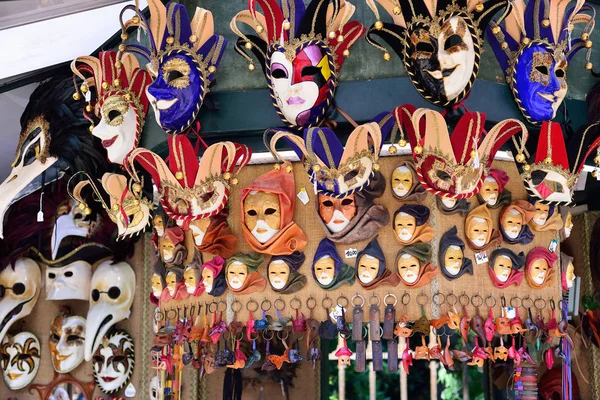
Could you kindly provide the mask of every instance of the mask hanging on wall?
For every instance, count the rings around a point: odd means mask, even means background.
[[[376,41],[374,35],[384,40],[402,60],[409,77],[420,95],[430,102],[441,107],[447,107],[459,104],[467,97],[478,73],[485,29],[493,16],[500,11],[501,16],[509,4],[507,0],[476,2],[441,0],[431,2],[420,0],[406,2],[395,0],[367,0],[367,4],[375,14],[377,22],[368,29],[367,41],[375,47],[384,52],[384,60],[391,60],[391,55],[387,48]],[[376,3],[380,4],[393,19],[392,23],[382,22]]]
[[[528,202],[524,200],[517,200],[505,207],[501,211],[499,217],[500,231],[505,241],[511,244],[528,244],[532,242],[535,234],[530,229],[528,224],[535,213],[534,207]]]
[[[172,268],[178,268],[183,269],[191,260],[195,251],[193,247],[189,250],[186,246],[185,235],[183,230],[177,226],[166,228],[161,242],[161,248],[159,248],[159,257],[167,269]]]
[[[65,374],[70,372],[79,366],[84,360],[84,348],[86,324],[86,319],[80,316],[71,316],[67,314],[58,316],[54,319],[50,328],[50,336],[48,342],[49,349],[54,370],[59,373]]]
[[[477,196],[480,204],[486,204],[488,208],[495,209],[500,208],[511,203],[512,199],[512,195],[510,191],[505,188],[511,178],[504,171],[492,168],[482,184],[482,186]]]
[[[441,237],[440,244],[439,255],[440,267],[442,274],[449,280],[457,279],[466,273],[473,275],[473,264],[471,260],[466,257],[464,253],[465,245],[463,241],[458,236],[456,226],[454,226]]]
[[[401,161],[392,172],[391,179],[392,193],[394,197],[401,201],[411,201],[420,202],[424,200],[426,196],[426,192],[425,190],[418,180],[414,163],[410,161]]]
[[[575,270],[573,262],[573,258],[561,252],[560,256],[561,268],[561,284],[563,292],[567,292],[570,288],[571,289],[575,281],[576,276],[575,274]]]
[[[533,204],[535,211],[533,218],[530,220],[529,225],[533,232],[554,231],[562,230],[563,226],[563,222],[557,207],[552,204],[546,204],[538,200],[532,199],[529,201]]]
[[[595,9],[583,1],[573,2],[546,2],[539,0],[529,0],[526,5],[523,0],[512,1],[512,9],[501,25],[499,21],[492,22],[487,30],[490,45],[513,93],[515,100],[523,115],[531,124],[538,125],[544,121],[549,121],[553,119],[567,92],[567,68],[572,57],[581,49],[587,49],[586,62],[586,69],[591,70],[590,58],[592,43],[589,39],[594,27]],[[573,32],[576,23],[582,25],[581,36],[576,38]],[[567,9],[568,4],[574,5]]]
[[[365,248],[357,254],[356,263],[356,279],[363,288],[371,290],[383,286],[390,286],[394,287],[398,285],[399,281],[399,276],[386,268],[386,263],[384,254],[377,240],[378,235],[370,241]]]
[[[289,294],[294,293],[300,290],[305,286],[307,281],[306,276],[302,274],[298,271],[305,261],[305,254],[300,252],[295,252],[290,255],[272,257],[267,267],[267,277],[272,290],[278,293],[285,294]]]
[[[236,294],[249,294],[255,292],[261,292],[265,289],[266,283],[265,279],[256,271],[264,261],[263,255],[258,253],[252,254],[237,253],[225,262],[225,275],[229,289]]]
[[[41,347],[38,338],[29,332],[22,332],[14,336],[5,335],[0,344],[0,366],[2,369],[5,383],[10,390],[19,390],[28,386],[35,378],[39,369],[40,363],[40,355]]]
[[[89,362],[103,338],[113,325],[129,317],[135,294],[136,280],[135,273],[129,264],[122,262],[112,263],[112,261],[104,261],[95,269],[91,283],[90,300],[85,337],[85,360]]]
[[[483,204],[470,211],[465,220],[465,235],[467,239],[467,243],[472,250],[477,251],[484,251],[491,246],[495,245],[499,246],[502,241],[501,233],[493,229],[494,222],[486,204]]]
[[[151,288],[150,299],[153,304],[158,306],[163,291],[166,287],[166,282],[165,278],[166,270],[163,263],[159,259],[154,265],[152,274],[151,279]]]
[[[408,204],[401,207],[394,213],[393,226],[396,240],[403,245],[407,245],[420,242],[428,242],[433,239],[434,231],[432,227],[427,222],[430,215],[430,211],[428,207],[422,205]]]
[[[146,90],[151,81],[150,75],[147,71],[140,69],[138,61],[133,54],[118,54],[113,51],[99,53],[99,58],[88,56],[78,57],[71,62],[71,69],[83,82],[80,88],[88,104],[83,115],[93,123],[90,129],[91,133],[101,141],[110,162],[122,165],[125,161],[127,154],[137,147],[144,125],[149,105]],[[101,122],[95,126],[91,114]],[[95,97],[92,101],[91,90],[95,89]]]
[[[333,242],[326,238],[319,243],[313,259],[312,270],[313,277],[316,282],[322,289],[331,290],[335,289],[344,284],[353,285],[355,278],[355,273],[354,269],[342,261]]]
[[[525,256],[523,252],[516,254],[512,250],[504,248],[500,248],[493,251],[490,257],[488,268],[493,285],[502,289],[509,287],[512,285],[520,286],[523,278],[524,274],[521,270],[525,264]]]
[[[202,279],[201,283],[204,285],[204,289],[210,296],[221,296],[227,288],[227,285],[223,269],[225,262],[223,258],[217,256],[210,261],[203,263],[202,268]]]
[[[458,199],[448,198],[441,196],[436,196],[436,203],[438,210],[447,215],[458,214],[465,216],[469,211],[469,202],[465,199]]]
[[[130,380],[133,373],[135,358],[133,338],[124,330],[114,330],[102,338],[97,349],[94,353],[92,361],[93,372],[96,384],[104,394],[113,394],[125,387]]]
[[[431,282],[438,274],[438,268],[430,262],[432,253],[430,244],[426,243],[416,243],[404,247],[397,253],[396,262],[397,273],[402,283],[408,287],[415,288],[424,286]]]
[[[554,265],[558,259],[557,255],[542,247],[536,247],[527,254],[525,276],[530,286],[536,289],[546,287],[554,283],[555,271]]]
[[[197,265],[190,265],[185,268],[183,275],[184,282],[186,290],[189,295],[194,295],[196,291],[198,284],[201,280],[201,272]]]
[[[184,272],[182,268],[173,267],[166,270],[165,278],[166,286],[163,290],[160,300],[161,300],[161,303],[166,303],[172,300],[181,300],[189,297],[184,280]]]
[[[574,225],[573,222],[573,217],[568,207],[561,206],[559,209],[560,215],[564,222],[563,224],[563,228],[559,230],[560,238],[561,242],[569,238],[571,234]]]
[[[240,11],[232,20],[230,27],[239,37],[235,46],[236,51],[250,62],[249,70],[255,70],[254,61],[247,51],[251,51],[260,64],[267,79],[273,105],[280,119],[290,128],[301,129],[320,125],[332,106],[341,68],[344,61],[350,54],[349,49],[365,32],[365,28],[357,21],[350,21],[355,11],[355,6],[344,0],[312,0],[306,7],[302,1],[292,0],[281,0],[281,6],[277,0],[249,0],[249,10]],[[253,29],[253,34],[244,35],[239,24],[244,24]],[[257,5],[261,8],[264,14],[259,13]]]
[[[229,212],[227,205],[219,213],[212,216],[195,220],[191,220],[188,227],[192,234],[196,249],[201,253],[207,253],[215,256],[219,256],[226,259],[230,257],[235,253],[235,249],[237,245],[237,238],[232,232],[228,224],[227,219]],[[184,225],[183,221],[178,221],[180,226]]]
[[[149,68],[154,80],[147,88],[147,97],[152,106],[157,123],[167,134],[177,134],[183,132],[190,127],[197,117],[205,97],[209,90],[225,49],[227,41],[224,37],[214,34],[214,23],[212,13],[205,9],[197,7],[191,22],[184,5],[171,2],[164,6],[160,0],[149,0],[150,18],[149,23],[141,11],[131,5],[125,7],[121,13],[121,19],[126,9],[134,11],[139,22],[135,23],[133,18],[126,22],[121,21],[122,28],[122,37],[127,37],[126,31],[129,27],[140,25],[148,35],[149,47],[133,44],[122,43],[119,47],[120,52],[128,51],[140,55],[150,63]]]

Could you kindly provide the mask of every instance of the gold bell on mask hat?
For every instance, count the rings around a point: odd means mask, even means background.
[[[346,48],[343,52],[343,56],[348,57],[350,54],[349,50],[347,49]]]
[[[255,65],[253,64],[249,64],[248,68],[250,71],[254,71],[255,69]]]
[[[291,173],[293,171],[293,167],[291,165],[287,165],[286,167],[286,171],[287,173]]]
[[[492,33],[495,35],[497,35],[499,32],[500,34],[501,28],[497,25],[492,28]]]
[[[376,28],[374,29],[381,30],[383,27],[383,22],[381,21],[377,21],[374,26]]]
[[[598,177],[597,176],[597,172],[595,168],[591,173],[591,176],[594,178]]]
[[[86,112],[91,112],[93,108],[92,107],[90,104],[87,104],[85,108]]]
[[[90,215],[92,211],[91,208],[90,208],[86,206],[84,210],[83,211],[85,215]]]
[[[380,165],[378,163],[374,163],[373,166],[373,170],[375,171],[379,171],[380,169]]]
[[[135,16],[132,18],[132,22],[135,24],[139,24],[140,20],[139,16]]]
[[[79,101],[80,100],[80,96],[78,92],[75,92],[72,97],[74,97],[72,98],[76,101]]]
[[[286,20],[283,24],[283,29],[286,30],[290,30],[291,26],[290,22]]]
[[[168,38],[167,36],[166,42],[167,44],[172,45],[174,42],[174,37],[170,36]]]
[[[132,189],[134,193],[140,193],[142,189],[142,187],[140,183],[135,183],[132,185]]]
[[[122,33],[120,37],[121,37],[122,40],[127,40],[128,36],[127,33]]]
[[[600,155],[596,155],[593,161],[594,161],[595,164],[598,165],[600,164]]]
[[[95,127],[93,124],[91,124],[88,129],[89,129],[90,132],[92,132]]]
[[[550,26],[550,21],[547,19],[543,19],[542,22],[542,26],[546,28]]]
[[[321,169],[322,168],[318,165],[316,164],[312,166],[312,170],[315,172],[319,172]]]
[[[482,12],[484,10],[484,6],[481,2],[476,4],[475,8],[477,12]]]
[[[474,150],[472,150],[470,154],[471,158],[475,158],[477,156],[477,152]]]
[[[81,92],[83,93],[87,93],[88,91],[89,90],[87,85],[86,84],[82,84],[80,87]]]
[[[396,15],[400,15],[401,13],[401,8],[399,6],[395,6],[393,10],[393,13]]]
[[[257,25],[255,28],[256,32],[260,34],[261,33],[262,33],[264,29],[263,28],[261,25]]]
[[[224,173],[223,177],[226,181],[227,180],[231,179],[231,173],[227,172],[225,173]]]
[[[338,43],[339,42],[343,42],[344,40],[344,36],[340,34],[337,38]]]
[[[189,39],[190,42],[193,43],[197,42],[197,40],[198,40],[196,35],[191,35]]]
[[[389,154],[395,154],[397,153],[397,149],[395,145],[391,145],[388,150]]]
[[[330,31],[328,35],[328,38],[331,39],[335,39],[336,37],[336,33],[334,31]]]
[[[383,56],[383,58],[386,62],[387,61],[391,60],[391,56],[389,52],[385,52]]]
[[[176,179],[180,180],[183,179],[184,176],[182,171],[177,171],[175,174]]]
[[[413,149],[413,150],[415,154],[419,155],[422,154],[423,150],[422,146],[418,145]]]
[[[544,163],[547,164],[552,164],[552,159],[551,157],[547,157],[544,159]]]
[[[246,49],[251,50],[252,48],[252,43],[250,42],[246,42],[244,46],[245,46]]]
[[[527,170],[528,172],[531,168],[529,164],[525,164],[523,167],[523,170],[527,172]]]
[[[592,47],[593,43],[591,40],[587,40],[586,42],[585,40],[585,48],[589,48],[588,49]]]
[[[274,164],[274,170],[279,171],[281,169],[281,165],[279,163],[275,163],[277,164]]]
[[[589,62],[585,64],[585,69],[589,71],[592,70],[593,66],[594,65],[590,62]]]
[[[232,185],[237,185],[239,181],[237,177],[233,177],[235,178],[232,178],[230,182],[231,182]]]
[[[515,158],[517,162],[522,163],[525,161],[525,157],[524,154],[520,153],[518,154],[517,154],[516,158]]]
[[[400,147],[405,147],[407,145],[407,141],[404,139],[400,139],[398,143]]]
[[[118,50],[121,52],[124,52],[126,50],[126,46],[125,44],[121,44],[118,46]]]
[[[212,65],[208,67],[208,72],[211,73],[215,73],[216,71],[216,67]]]

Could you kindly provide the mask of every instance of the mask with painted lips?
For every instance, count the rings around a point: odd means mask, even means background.
[[[63,373],[68,373],[78,367],[84,361],[84,335],[86,324],[85,318],[78,316],[57,316],[54,320],[51,326],[48,344],[51,355],[52,365],[56,372]]]
[[[109,335],[104,337],[94,355],[92,364],[94,377],[97,385],[103,393],[108,394],[115,393],[125,387],[129,381],[133,372],[135,355],[135,350],[133,341],[130,335],[126,332],[122,330],[115,330]]]
[[[268,277],[269,281],[273,288],[279,290],[284,288],[288,281],[290,274],[290,268],[286,262],[282,260],[276,260],[271,262],[268,269],[269,273]]]
[[[367,284],[371,282],[377,278],[378,273],[380,266],[380,261],[375,257],[365,254],[360,259],[357,268],[357,277],[362,283]]]
[[[394,170],[392,173],[392,188],[394,192],[397,196],[402,197],[408,194],[408,191],[412,188],[413,184],[413,176],[411,170],[403,165]]]
[[[246,280],[248,276],[248,268],[245,264],[235,261],[229,265],[226,272],[227,276],[227,282],[232,288],[236,290],[241,288]]]
[[[407,253],[403,253],[398,259],[397,267],[399,275],[401,276],[403,280],[410,284],[416,282],[419,276],[420,268],[420,263],[418,259],[414,256]]]
[[[530,277],[537,285],[541,285],[545,282],[548,269],[549,269],[548,264],[544,259],[538,259],[533,261],[528,273]]]
[[[356,215],[357,211],[354,194],[345,197],[341,199],[328,196],[322,194],[318,194],[319,210],[319,215],[331,233],[337,233],[343,231],[349,224],[351,219]]]
[[[496,204],[499,196],[499,186],[497,181],[493,177],[489,176],[484,180],[481,188],[479,193],[485,202],[492,206]]]
[[[521,214],[513,208],[511,208],[505,214],[500,222],[504,231],[504,234],[510,238],[513,239],[517,238],[521,232],[523,226],[523,222]]]
[[[5,336],[0,345],[0,366],[2,370],[5,383],[10,390],[19,390],[29,385],[34,379],[39,369],[40,363],[40,353],[41,347],[38,338],[30,332],[22,332],[14,336]]]
[[[103,147],[106,149],[108,158],[112,163],[123,164],[125,158],[128,153],[135,148],[137,139],[137,126],[143,126],[143,121],[138,121],[138,115],[133,107],[120,95],[116,95],[108,97],[104,101],[101,110],[101,118],[99,124],[94,127],[91,134],[100,139]]]
[[[397,235],[401,240],[405,241],[409,241],[412,237],[416,229],[416,221],[415,217],[409,214],[404,212],[399,212],[396,216],[394,223],[395,227],[395,231]]]
[[[266,243],[271,239],[279,232],[281,223],[281,209],[278,195],[274,193],[269,193],[261,191],[251,191],[244,200],[243,208],[246,215],[244,221],[248,229],[257,240],[262,244]]]
[[[469,239],[474,245],[478,247],[482,247],[488,242],[490,235],[490,228],[488,222],[482,218],[474,217],[469,230],[467,233]]]
[[[450,275],[457,275],[460,271],[463,261],[464,254],[459,246],[450,245],[444,255],[444,267]]]
[[[508,257],[501,255],[495,258],[493,269],[496,276],[500,282],[506,282],[510,275],[512,268],[512,260]]]
[[[329,256],[326,256],[319,259],[313,266],[318,282],[322,285],[326,286],[330,284],[333,280],[335,273],[335,264],[333,259]]]

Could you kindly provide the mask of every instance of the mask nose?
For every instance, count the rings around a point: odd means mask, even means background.
[[[147,92],[149,96],[149,102],[154,103],[159,100],[166,99],[170,99],[174,96],[172,96],[167,84],[162,77],[159,73],[157,80],[153,83],[147,88]]]
[[[548,92],[554,94],[555,98],[555,102],[557,99],[556,100],[557,95],[556,92],[560,91],[561,87],[560,88],[560,83],[557,78],[554,70],[553,69],[551,75],[550,73],[550,78],[549,83],[547,87]]]

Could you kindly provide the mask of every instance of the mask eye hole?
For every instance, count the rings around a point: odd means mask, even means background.
[[[54,273],[48,273],[48,278],[50,279],[54,279],[56,278],[56,274]]]
[[[321,204],[325,207],[333,207],[334,205],[332,201],[330,200],[326,200]]]
[[[272,215],[276,213],[277,211],[276,209],[272,208],[267,208],[264,213],[266,214],[264,215]]]
[[[184,76],[180,71],[176,70],[171,70],[173,71],[169,71],[166,78],[167,83],[170,83],[176,80],[176,79],[180,78]]]
[[[354,201],[351,199],[344,199],[341,201],[341,205],[344,206],[348,206],[352,205]]]
[[[288,75],[287,71],[284,66],[278,63],[276,63],[272,65],[272,70],[271,74],[274,79],[287,79]]]
[[[68,271],[64,273],[65,277],[71,277],[73,276],[73,272],[72,271]]]
[[[14,294],[17,295],[22,295],[25,291],[25,285],[22,283],[16,283],[13,287],[12,289]]]
[[[425,42],[421,41],[416,44],[415,48],[417,52],[423,53],[427,53],[432,54],[435,50],[432,44],[428,42]]]
[[[109,122],[112,122],[117,118],[121,116],[121,112],[118,110],[110,110],[107,117]]]
[[[450,175],[444,171],[440,170],[436,171],[436,173],[437,177],[445,181],[450,181],[451,179]]]
[[[96,302],[99,300],[100,293],[97,289],[93,289],[95,290],[92,290],[91,295],[93,301]]]
[[[566,72],[562,69],[556,69],[555,72],[556,77],[559,78],[564,78],[566,76]]]
[[[448,50],[463,43],[463,39],[459,35],[455,34],[447,38],[444,44],[444,50]]]
[[[534,68],[539,72],[544,75],[548,75],[548,68],[544,65],[538,65]]]
[[[309,76],[313,76],[317,75],[321,73],[321,69],[320,67],[312,66],[307,66],[302,69],[301,76],[304,77]]]
[[[120,296],[121,292],[119,288],[115,286],[112,286],[108,291],[108,295],[112,300],[116,299]]]
[[[256,210],[251,209],[247,211],[247,215],[251,216],[253,217],[258,215]]]

